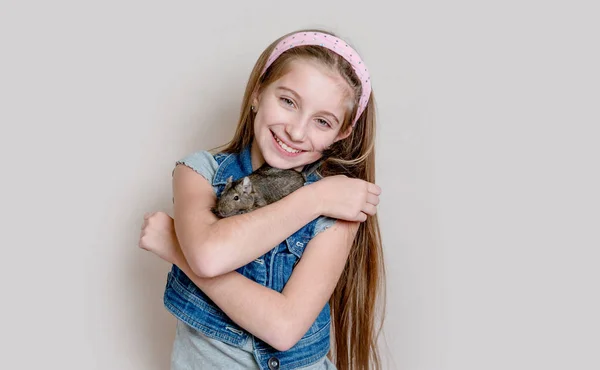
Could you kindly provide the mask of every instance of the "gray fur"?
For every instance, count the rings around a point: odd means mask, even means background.
[[[271,167],[266,163],[248,176],[247,176],[233,182],[231,176],[217,202],[214,213],[221,218],[246,213],[277,201],[290,194],[303,186],[306,180],[303,174],[292,169],[284,170]]]

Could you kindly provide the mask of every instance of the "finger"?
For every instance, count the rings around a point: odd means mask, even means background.
[[[377,210],[376,206],[368,203],[363,207],[362,212],[369,215],[373,215],[376,214]]]
[[[147,230],[145,228],[141,230],[140,233],[140,239],[143,237],[147,234]]]
[[[366,214],[362,212],[359,214],[358,221],[363,222],[367,220],[367,214]]]
[[[368,188],[369,193],[375,194],[376,195],[380,195],[382,191],[380,187],[378,185],[371,183],[369,183]]]
[[[380,200],[379,201],[379,196],[375,195],[376,194],[369,193],[367,196],[367,203],[374,205],[378,205]]]
[[[150,212],[146,212],[144,215],[144,220],[147,220],[149,217],[151,213]]]

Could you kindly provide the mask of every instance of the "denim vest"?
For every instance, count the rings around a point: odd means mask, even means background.
[[[253,341],[254,356],[260,368],[265,370],[282,369],[295,369],[309,365],[326,356],[330,348],[330,326],[331,320],[329,303],[327,303],[305,335],[291,348],[285,352],[278,351],[237,325],[177,267],[173,266],[168,274],[164,299],[164,305],[175,317],[209,337],[240,348],[249,340]],[[322,230],[324,224],[331,225],[335,220],[320,216],[309,223],[287,238],[282,243],[250,263],[235,270],[250,279],[268,288],[281,292],[292,273],[294,267],[301,257],[306,246],[316,234],[316,229]],[[213,164],[214,176],[205,176],[211,183],[218,198],[221,193],[230,175],[234,181],[253,172],[249,145],[241,153],[235,154],[217,153],[209,159]],[[319,180],[320,176],[308,170],[304,172],[307,178],[305,185]],[[193,154],[187,164],[185,159],[176,163],[182,163],[194,168]],[[205,157],[210,154],[203,152]],[[197,158],[201,153],[195,153]]]

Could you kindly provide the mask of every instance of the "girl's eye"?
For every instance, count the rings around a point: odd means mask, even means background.
[[[279,99],[282,100],[286,105],[290,106],[294,106],[294,105],[293,101],[287,98],[283,97]]]
[[[321,119],[317,119],[317,120],[321,126],[325,127],[326,126],[330,126],[330,123],[329,125],[328,121]]]
[[[240,200],[239,199],[239,196],[237,195],[235,195],[233,199],[236,201]]]

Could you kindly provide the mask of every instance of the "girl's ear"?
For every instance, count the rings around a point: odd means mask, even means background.
[[[260,93],[257,88],[257,90],[254,91],[251,98],[251,105],[252,105],[258,108],[259,103],[260,99]]]
[[[346,130],[342,132],[342,131],[339,132],[334,141],[335,142],[342,140],[348,137],[352,132],[352,126],[351,126],[346,129]]]

